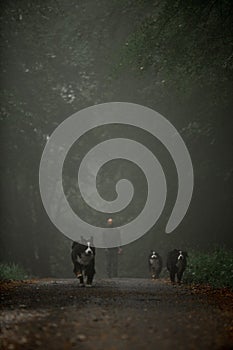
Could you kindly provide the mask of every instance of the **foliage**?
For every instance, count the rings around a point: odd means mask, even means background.
[[[5,264],[7,263],[1,263],[0,266],[0,280],[20,280],[25,279],[28,277],[26,271],[20,266],[14,263]]]
[[[211,0],[199,1],[190,0],[186,1],[176,0],[167,0],[165,1],[158,1],[157,7],[150,6],[150,13],[146,14],[138,24],[135,30],[128,37],[122,50],[121,57],[120,68],[125,67],[139,73],[149,70],[157,79],[158,84],[169,86],[180,90],[183,97],[192,93],[197,84],[200,88],[207,86],[218,96],[219,86],[231,81],[233,70],[233,60],[232,31],[231,27],[232,21],[232,3],[230,0],[226,1],[215,1]],[[144,1],[145,10],[148,5],[148,1]]]
[[[187,268],[184,275],[184,282],[189,283],[196,283],[209,284],[215,287],[229,287],[233,289],[233,252],[222,249],[217,249],[209,253],[194,252],[194,251],[189,254],[189,260]]]

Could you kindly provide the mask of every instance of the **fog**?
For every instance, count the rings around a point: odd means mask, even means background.
[[[12,262],[22,265],[30,275],[43,276],[72,277],[72,268],[70,254],[72,241],[60,232],[49,219],[42,203],[39,187],[39,165],[44,148],[55,128],[74,113],[90,106],[112,101],[129,102],[146,106],[160,113],[172,123],[182,137],[189,151],[194,170],[194,187],[192,199],[186,215],[176,229],[170,235],[164,232],[177,195],[178,183],[176,168],[171,156],[164,145],[145,130],[120,124],[100,126],[83,135],[72,147],[65,161],[63,171],[63,184],[65,193],[72,208],[83,220],[99,227],[105,227],[109,214],[99,212],[89,207],[82,198],[77,183],[77,171],[85,154],[100,142],[118,137],[133,139],[147,147],[158,159],[166,176],[167,186],[167,198],[164,209],[158,221],[140,238],[124,246],[119,261],[119,276],[141,277],[148,273],[147,257],[151,249],[159,251],[164,260],[170,249],[179,248],[189,251],[206,251],[219,247],[233,249],[232,222],[232,188],[233,182],[232,145],[232,84],[233,57],[232,48],[232,1],[220,1],[222,12],[218,12],[218,6],[210,1],[198,4],[192,0],[187,7],[181,4],[175,9],[172,1],[111,1],[103,0],[78,2],[74,0],[61,1],[49,0],[35,4],[30,0],[16,0],[1,4],[1,135],[1,221],[0,254],[1,262]],[[112,217],[120,226],[136,217],[142,210],[147,198],[147,183],[142,170],[127,160],[118,159],[105,165],[97,175],[97,189],[105,200],[115,200],[115,183],[125,177],[134,185],[134,197],[129,206]],[[106,276],[105,251],[99,247],[96,254],[97,275]],[[61,203],[57,213],[63,209]]]

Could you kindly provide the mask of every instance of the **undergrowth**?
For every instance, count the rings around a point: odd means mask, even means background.
[[[228,287],[233,289],[233,252],[222,249],[218,249],[208,253],[194,252],[189,252],[188,265],[185,271],[183,281],[186,283],[190,284],[194,283],[209,284],[214,287]]]
[[[27,278],[27,274],[25,270],[20,266],[14,263],[0,263],[0,280],[22,280]]]

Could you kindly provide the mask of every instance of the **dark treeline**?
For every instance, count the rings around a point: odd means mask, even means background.
[[[29,0],[14,0],[1,2],[1,117],[1,222],[0,255],[1,261],[19,263],[32,274],[42,276],[71,276],[70,248],[71,242],[56,229],[47,217],[41,201],[38,180],[39,163],[47,138],[60,123],[73,113],[94,104],[112,101],[126,101],[145,105],[164,115],[180,132],[189,150],[193,162],[195,181],[193,198],[186,216],[174,233],[165,235],[164,230],[177,190],[177,182],[174,167],[170,159],[151,136],[137,130],[123,130],[121,136],[133,138],[143,143],[154,152],[165,169],[168,183],[168,197],[166,208],[157,224],[141,239],[125,247],[121,259],[122,275],[141,275],[144,271],[144,266],[135,267],[135,262],[146,258],[151,247],[161,252],[163,259],[169,249],[176,248],[204,250],[219,246],[233,249],[232,226],[232,191],[233,169],[232,159],[233,61],[233,4],[231,0],[186,1],[162,0],[158,1],[136,0],[99,0],[95,1],[55,0],[36,2]],[[82,202],[76,202],[80,196],[74,193],[75,176],[72,163],[80,161],[80,154],[103,139],[120,134],[117,128],[109,130],[100,127],[88,137],[82,139],[80,147],[67,162],[64,177],[67,196],[88,220],[96,219],[101,226],[101,220],[96,213],[88,213]],[[131,214],[138,212],[143,200],[140,190],[141,177],[128,167],[128,177],[133,176],[137,201]],[[109,169],[100,180],[100,187],[108,180],[117,180],[125,171],[125,165],[118,164],[114,170]],[[103,272],[104,251],[97,250],[97,271]],[[103,188],[103,194],[109,190]]]

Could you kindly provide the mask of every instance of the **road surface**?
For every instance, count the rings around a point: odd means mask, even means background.
[[[183,349],[196,349],[200,350],[229,349],[233,348],[232,329],[233,312],[228,305],[233,295],[229,292],[226,297],[211,297],[204,293],[196,293],[191,288],[170,284],[167,280],[152,281],[148,279],[123,279],[96,280],[92,288],[81,288],[76,279],[50,280],[37,280],[30,282],[18,282],[6,283],[1,286],[1,333],[0,337],[1,349],[27,349],[33,350],[40,349],[93,349],[100,350],[107,349],[111,350],[118,349],[155,349],[159,350],[168,349],[176,350]]]

